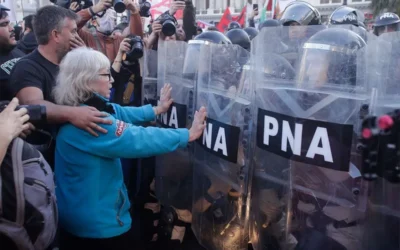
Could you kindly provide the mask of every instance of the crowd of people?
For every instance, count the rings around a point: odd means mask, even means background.
[[[386,34],[399,32],[400,18],[394,13],[384,13],[376,19],[373,32],[367,31],[360,11],[344,5],[333,12],[327,24],[323,24],[318,10],[308,2],[296,1],[288,5],[277,19],[266,20],[256,27],[254,20],[257,10],[250,17],[248,28],[232,21],[223,33],[213,27],[203,30],[196,26],[195,8],[191,0],[172,1],[169,10],[150,22],[149,32],[144,32],[143,17],[147,15],[141,4],[133,0],[122,0],[128,16],[117,24],[117,13],[112,0],[102,0],[85,9],[74,2],[65,6],[49,5],[24,18],[21,30],[14,29],[9,20],[9,9],[0,5],[0,248],[10,250],[84,249],[109,250],[138,249],[181,249],[185,234],[191,224],[200,243],[210,250],[241,249],[239,242],[246,246],[250,238],[256,250],[320,250],[325,248],[334,250],[383,249],[381,244],[362,245],[358,232],[359,208],[361,201],[354,202],[356,190],[365,190],[358,185],[362,170],[352,155],[359,123],[350,118],[359,106],[358,88],[361,68],[361,54],[373,51],[367,47]],[[289,165],[294,161],[302,180],[315,175],[308,184],[313,185],[322,180],[332,185],[324,191],[333,197],[351,201],[342,206],[343,200],[332,205],[329,198],[308,193],[293,199],[294,215],[284,209],[288,194],[273,181],[291,179],[279,167]],[[183,95],[191,102],[184,107],[183,126],[154,126],[162,116],[171,119],[173,108],[178,108],[176,83],[194,89]],[[284,120],[319,120],[314,137],[306,139],[308,150],[302,160],[302,142],[297,146],[298,134],[289,134],[298,124],[290,124]],[[196,179],[196,164],[203,165],[230,178],[239,172],[236,184],[220,185],[210,173]],[[323,148],[332,138],[313,140],[324,122],[330,122],[336,133],[330,157]],[[308,93],[292,94],[258,86],[258,82],[265,82],[276,87],[301,82],[296,88],[312,85]],[[272,118],[272,112],[283,114],[283,130],[289,131],[287,141],[274,145],[279,149],[268,149],[269,144],[278,133],[278,117]],[[358,98],[324,100],[321,96],[336,92],[339,85]],[[257,120],[256,108],[244,102],[262,102],[271,120]],[[232,144],[219,156],[220,130],[211,129],[213,125],[228,130],[225,144]],[[171,162],[154,161],[154,157],[182,151],[187,153],[188,163],[173,157],[160,158]],[[172,167],[173,183],[178,183],[173,197],[167,177],[159,174],[159,169]],[[154,101],[144,97],[149,78],[159,87]],[[191,150],[193,144],[197,155],[215,151],[204,160],[217,163],[197,163]],[[208,144],[208,134],[215,145],[213,150],[198,149],[196,143]],[[185,54],[162,59],[161,53],[182,49]],[[257,225],[248,225],[248,207],[258,207],[253,214]],[[190,165],[188,174],[177,178],[181,163]],[[387,238],[385,249],[393,250],[400,246]],[[218,104],[220,110],[231,110],[232,117],[216,114]],[[168,69],[178,82],[164,82]],[[354,195],[349,198],[341,188],[349,184]],[[178,10],[183,10],[183,20],[177,20],[174,16]],[[394,224],[392,234],[400,233],[400,224]],[[264,173],[271,173],[270,183],[266,185]],[[248,188],[255,190],[253,196],[243,195]],[[306,186],[297,179],[293,179],[294,186]],[[388,85],[391,89],[398,78],[393,77]],[[338,127],[341,123],[352,125],[351,129]],[[178,205],[167,199],[188,201]],[[201,92],[205,87],[212,90],[206,95]],[[294,153],[288,156],[288,141]],[[196,185],[206,190],[199,195]],[[246,138],[257,140],[249,146]],[[219,91],[223,93],[217,98],[211,96]],[[345,162],[335,166],[339,157]],[[215,139],[208,128],[219,135]],[[126,163],[123,159],[141,159]],[[254,232],[249,237],[245,227]],[[189,110],[192,103],[195,107],[192,114]],[[302,115],[311,109],[314,114]],[[125,172],[125,165],[134,170]],[[307,169],[313,164],[317,170]],[[236,101],[237,95],[245,101]],[[227,155],[234,151],[233,159]],[[179,114],[177,124],[182,124]],[[304,214],[304,222],[298,219]]]

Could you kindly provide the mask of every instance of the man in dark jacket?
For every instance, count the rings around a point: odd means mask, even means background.
[[[17,41],[16,43],[14,28],[10,25],[10,21],[7,12],[11,10],[0,4],[0,100],[11,100],[12,96],[8,87],[7,88],[10,75],[12,69],[16,63],[24,54],[23,52],[15,48]]]
[[[19,49],[25,53],[25,54],[29,54],[30,53],[38,47],[38,44],[35,35],[33,31],[33,27],[32,22],[34,15],[29,15],[24,18],[24,30],[22,39],[18,42],[17,47]]]

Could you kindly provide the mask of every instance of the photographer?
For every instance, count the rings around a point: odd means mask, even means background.
[[[9,104],[0,114],[0,167],[3,160],[7,150],[8,146],[14,138],[18,137],[23,131],[27,130],[31,127],[27,121],[29,120],[29,116],[27,113],[27,109],[23,108],[18,110],[16,110],[17,105],[18,107],[19,102],[17,98],[13,98]]]
[[[112,6],[112,0],[101,0],[99,3],[92,7],[79,11],[78,14],[81,18],[80,24],[78,28],[79,32],[79,35],[88,47],[92,48],[101,52],[107,56],[110,61],[114,61],[115,57],[117,56],[119,47],[124,37],[120,36],[111,36],[116,26],[116,13],[112,9],[108,9]],[[123,0],[126,7],[131,13],[129,27],[130,34],[134,35],[143,36],[143,30],[141,18],[139,12],[139,7],[134,2],[134,0]],[[104,16],[96,18],[98,24],[95,32],[83,29],[81,29],[91,18],[105,10]]]

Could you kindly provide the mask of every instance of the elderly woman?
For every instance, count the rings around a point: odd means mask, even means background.
[[[147,157],[167,153],[175,150],[180,147],[186,147],[187,143],[195,140],[200,137],[205,127],[205,107],[197,112],[191,129],[164,129],[152,127],[145,128],[137,125],[143,122],[155,120],[156,116],[167,111],[172,102],[170,97],[171,87],[167,84],[161,91],[159,106],[153,107],[149,105],[137,108],[133,107],[123,107],[108,102],[112,80],[110,73],[110,62],[102,53],[86,48],[81,48],[68,53],[60,65],[60,70],[54,94],[58,104],[70,106],[88,105],[108,114],[112,124],[97,124],[109,132],[95,137],[69,123],[60,128],[57,138],[55,169],[60,226],[62,230],[61,235],[61,249],[83,249],[110,250],[139,249],[132,245],[131,224],[131,218],[129,212],[130,204],[124,183],[121,165],[119,158],[134,158]]]

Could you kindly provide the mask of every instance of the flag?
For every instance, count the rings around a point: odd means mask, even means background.
[[[265,21],[267,18],[267,14],[266,14],[269,4],[271,1],[272,0],[267,0],[264,5],[265,6],[261,9],[260,18],[260,23]]]
[[[225,31],[229,25],[232,21],[232,18],[231,13],[228,6],[225,11],[220,21],[216,27],[221,32],[225,32]]]
[[[242,10],[239,16],[235,17],[232,17],[232,20],[237,22],[243,27],[245,26],[246,22],[246,15],[247,7],[245,6]]]

